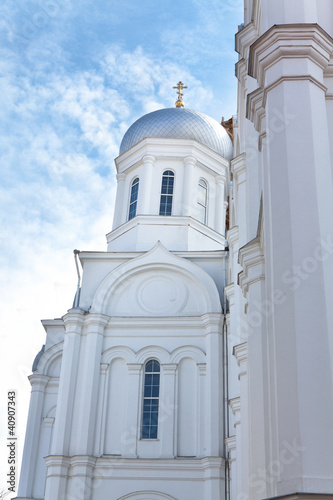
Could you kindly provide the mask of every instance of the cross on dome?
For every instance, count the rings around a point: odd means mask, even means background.
[[[180,80],[177,85],[172,88],[178,90],[178,98],[175,104],[177,108],[178,107],[184,107],[184,103],[182,99],[183,95],[181,91],[188,88],[189,87],[185,86],[184,85]]]

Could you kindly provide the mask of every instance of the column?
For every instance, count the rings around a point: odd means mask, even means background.
[[[247,344],[245,342],[234,347],[234,355],[236,358],[239,368],[240,393],[239,404],[240,417],[239,422],[243,423],[238,428],[237,417],[235,422],[236,432],[237,459],[238,461],[238,448],[240,451],[240,468],[237,468],[237,479],[238,483],[237,492],[237,497],[242,498],[249,498],[249,442],[250,438],[249,435],[250,431],[248,405],[248,388],[247,365]],[[235,398],[234,409],[233,411],[238,409],[235,403],[237,403],[237,398]]]
[[[198,457],[202,457],[206,456],[205,441],[205,426],[206,418],[205,414],[206,408],[206,399],[205,395],[206,389],[206,363],[197,363],[198,373],[198,403],[197,426],[197,445],[198,449],[197,453]]]
[[[175,425],[176,403],[175,398],[176,372],[177,364],[162,364],[163,390],[163,394],[161,394],[159,410],[159,421],[161,426],[162,452],[162,458],[175,458]]]
[[[153,169],[155,161],[155,157],[151,155],[146,155],[142,157],[143,165],[143,174],[140,178],[139,185],[138,200],[138,204],[137,215],[147,215],[152,213],[150,204],[151,200],[152,185],[153,175]]]
[[[207,354],[206,391],[206,456],[217,457],[221,457],[223,453],[223,431],[224,427],[223,422],[223,368],[222,315],[214,315],[210,314],[205,317],[204,324],[206,331],[206,350]]]
[[[93,497],[92,492],[92,481],[95,463],[96,463],[96,458],[87,456],[82,456],[78,455],[71,458],[71,473],[70,494],[68,495],[71,500],[89,500]]]
[[[232,491],[234,496],[230,496],[232,500],[246,498],[246,495],[243,496],[242,471],[242,464],[243,460],[242,453],[242,439],[241,418],[240,409],[241,411],[240,397],[237,397],[229,400],[229,406],[232,412],[234,417],[235,439],[236,460],[233,469],[235,471],[235,475],[232,476]]]
[[[236,468],[237,464],[236,443],[236,437],[237,436],[233,435],[225,439],[226,446],[228,451],[228,478],[225,479],[228,480],[228,485],[227,485],[229,493],[229,497],[233,500],[237,498],[237,475]]]
[[[65,329],[62,361],[58,394],[56,416],[52,440],[50,457],[46,462],[48,468],[46,481],[45,500],[58,500],[66,492],[67,474],[69,463],[68,458],[71,433],[71,428],[76,381],[80,347],[81,333],[84,320],[85,311],[78,309],[72,309],[63,317]]]
[[[124,201],[125,193],[124,191],[125,187],[126,173],[118,173],[116,176],[117,182],[117,186],[116,199],[114,211],[113,224],[112,229],[116,228],[122,224],[127,220],[127,213],[124,213]]]
[[[54,500],[65,499],[66,497],[66,488],[70,463],[70,458],[68,457],[57,455],[52,455],[45,457],[45,460],[47,468],[46,482],[45,493],[45,500],[54,499]]]
[[[45,388],[50,378],[44,375],[34,374],[29,377],[29,379],[32,387],[31,394],[24,447],[22,462],[23,465],[20,476],[20,480],[18,492],[18,497],[22,497],[33,498],[33,485],[35,473],[35,469],[42,418],[42,414],[44,399]]]
[[[180,215],[187,216],[192,216],[193,218],[194,211],[196,207],[198,194],[197,190],[193,184],[194,180],[194,169],[197,161],[194,156],[188,156],[183,159],[184,167],[183,195],[183,199],[182,214]]]
[[[86,316],[85,325],[85,340],[81,350],[80,363],[81,368],[80,373],[81,380],[77,382],[76,412],[77,418],[74,423],[75,429],[75,436],[72,432],[71,452],[76,455],[92,455],[94,442],[94,431],[96,427],[96,414],[100,377],[100,365],[104,332],[104,329],[109,320],[109,316],[93,313]]]
[[[225,222],[224,209],[225,211],[224,202],[224,196],[226,179],[226,175],[218,175],[216,178],[216,187],[215,210],[215,221],[214,230],[221,234],[225,235]]]
[[[127,364],[129,377],[128,382],[128,396],[126,422],[126,435],[124,436],[123,451],[124,458],[137,458],[137,442],[139,438],[140,431],[139,424],[140,420],[139,415],[139,398],[141,394],[140,387],[140,383],[142,368],[142,364],[131,364]]]
[[[270,493],[270,478],[268,473],[264,478],[260,476],[260,471],[267,469],[269,461],[270,423],[266,382],[267,378],[267,336],[266,319],[271,314],[272,304],[266,300],[265,289],[265,263],[261,238],[261,234],[239,250],[239,261],[244,270],[239,275],[239,283],[248,302],[246,318],[248,327],[248,336],[246,346],[246,352],[238,346],[234,349],[239,364],[248,359],[247,391],[248,399],[247,418],[248,430],[251,434],[249,441],[249,446],[247,462],[249,466],[247,483],[249,487],[250,498],[261,498],[268,497]],[[243,401],[241,395],[241,406]]]
[[[96,427],[96,433],[94,447],[94,455],[97,457],[103,456],[104,435],[106,403],[107,383],[107,371],[110,365],[106,363],[100,363],[100,378],[98,396],[97,410]]]
[[[269,335],[267,352],[268,360],[267,392],[270,399],[270,420],[272,427],[271,462],[280,464],[278,474],[271,474],[274,495],[286,495],[296,491],[326,494],[333,492],[333,483],[330,452],[333,448],[333,380],[333,342],[331,333],[333,329],[333,248],[333,187],[330,161],[331,155],[328,130],[323,73],[332,55],[333,41],[317,24],[274,25],[252,45],[249,64],[249,72],[264,90],[265,98],[267,145],[267,162],[263,171],[265,192],[263,209],[265,236],[269,241],[270,252],[265,255],[266,262],[268,299],[272,301],[272,310],[267,319]],[[293,447],[295,455],[288,460],[288,447]],[[280,301],[272,300],[278,294]],[[313,433],[313,421],[317,427]]]

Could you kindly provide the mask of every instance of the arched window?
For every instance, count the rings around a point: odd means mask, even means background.
[[[146,363],[145,368],[144,383],[143,406],[142,426],[141,437],[143,439],[157,439],[158,425],[159,394],[160,380],[160,365],[158,361],[155,360],[151,360]]]
[[[206,224],[207,220],[207,184],[205,180],[201,179],[199,180],[198,189],[198,196],[197,200],[198,208],[198,220],[204,224]]]
[[[139,186],[139,178],[135,178],[132,183],[131,190],[130,202],[129,207],[129,213],[128,220],[130,220],[136,216],[137,207],[137,203]]]
[[[174,172],[168,170],[163,173],[161,191],[160,208],[159,215],[171,215],[172,209],[173,188],[174,186]]]

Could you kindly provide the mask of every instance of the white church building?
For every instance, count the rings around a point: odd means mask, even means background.
[[[112,231],[107,234],[107,251],[75,252],[84,273],[72,307],[61,319],[43,320],[47,341],[35,359],[30,379],[32,391],[17,500],[255,500],[279,498],[289,500],[333,500],[333,155],[333,0],[245,0],[244,22],[236,35],[238,94],[237,115],[223,126],[211,118],[183,105],[182,98],[183,83],[178,84],[179,97],[174,108],[160,109],[138,119],[124,135],[116,162],[118,184]]]

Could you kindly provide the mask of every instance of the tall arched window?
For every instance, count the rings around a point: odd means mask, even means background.
[[[128,220],[129,220],[136,216],[137,207],[137,203],[139,186],[139,178],[135,178],[132,183],[131,190],[130,200],[129,209],[129,213]]]
[[[144,383],[143,406],[142,426],[141,437],[143,439],[157,439],[158,425],[159,394],[160,380],[160,365],[158,361],[155,360],[151,360],[146,363],[145,368]]]
[[[160,208],[159,215],[171,215],[172,209],[173,188],[174,186],[174,172],[168,170],[163,173],[161,191]]]
[[[198,207],[198,220],[204,224],[206,224],[207,220],[207,184],[205,180],[201,179],[199,180],[198,189],[198,197],[197,201]]]

